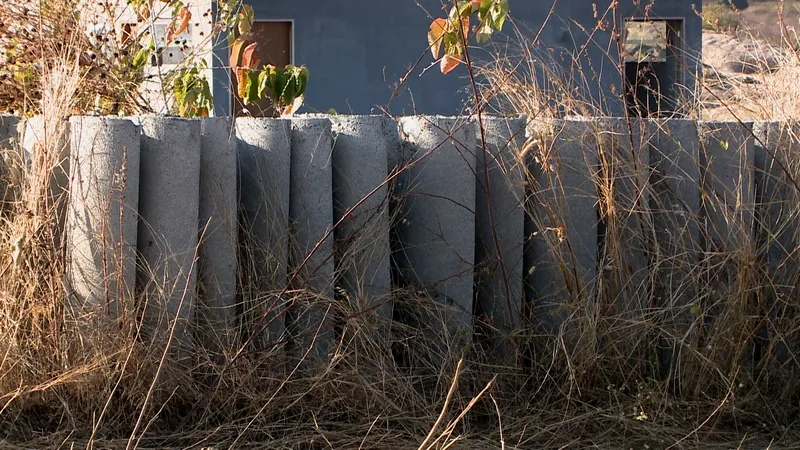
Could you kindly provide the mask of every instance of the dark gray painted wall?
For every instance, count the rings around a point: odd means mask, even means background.
[[[444,16],[441,0],[295,0],[249,0],[255,11],[257,19],[294,19],[295,64],[307,66],[312,74],[303,111],[326,111],[332,107],[341,113],[363,113],[378,112],[391,101],[390,111],[394,114],[460,114],[469,98],[467,71],[463,66],[445,77],[434,68],[422,73],[433,61],[427,49],[427,31],[432,17]],[[600,102],[606,105],[606,112],[622,113],[620,96],[611,92],[611,85],[621,92],[616,43],[611,41],[611,30],[594,29],[597,22],[591,0],[510,0],[513,21],[530,39],[539,34],[539,42],[568,70],[584,75],[583,87],[592,97],[595,104]],[[693,7],[700,9],[701,0],[657,0],[650,10],[649,17],[685,18],[685,41],[689,51],[699,53],[701,42],[701,22]],[[219,68],[213,76],[217,115],[229,112],[228,75]],[[620,0],[617,21],[621,22],[624,17],[644,16],[647,1]],[[684,79],[691,90],[696,69],[694,62],[689,60]],[[392,101],[395,87],[418,60],[420,62]],[[485,58],[490,55],[485,48],[477,48],[471,51],[474,58]],[[610,0],[596,1],[600,16],[608,7]],[[223,66],[228,63],[225,50],[221,48],[216,53]],[[507,38],[498,36],[492,45],[503,45]],[[513,26],[506,24],[507,34],[513,34]],[[609,24],[613,27],[613,15],[608,14]]]

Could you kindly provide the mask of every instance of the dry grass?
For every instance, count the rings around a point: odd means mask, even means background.
[[[782,20],[785,26],[795,29],[800,25],[800,3],[795,0],[787,0],[780,2],[765,0],[759,1],[751,1],[750,7],[740,13],[742,28],[749,31],[754,34],[757,38],[765,40],[774,45],[780,45],[786,36],[783,27],[775,26],[779,21],[779,14],[783,16]]]
[[[713,64],[705,67],[701,95],[703,105],[702,117],[709,120],[797,120],[800,116],[797,100],[799,96],[796,80],[800,69],[800,57],[796,27],[800,14],[800,6],[790,1],[782,5],[772,2],[756,2],[744,11],[735,14],[741,15],[741,26],[732,36],[744,45],[749,45],[747,54],[741,55],[750,67],[760,67],[754,73],[744,74],[729,72],[718,66],[724,64],[717,56],[724,57],[719,50],[704,61]]]
[[[520,350],[516,365],[502,366],[479,345],[444,350],[429,343],[439,335],[447,311],[416,290],[399,288],[391,297],[403,308],[386,324],[341,296],[323,296],[296,285],[282,300],[300,308],[327,303],[338,327],[331,362],[308,371],[302,354],[280,351],[284,342],[267,342],[238,351],[250,328],[238,329],[238,343],[219,335],[222,356],[195,349],[177,359],[159,342],[143,338],[134,313],[125,322],[74,313],[64,302],[62,281],[65,267],[59,208],[63,193],[54,187],[52,172],[60,166],[63,113],[75,104],[83,77],[72,58],[62,58],[42,80],[46,137],[27,162],[13,157],[10,203],[4,206],[0,229],[0,442],[7,448],[162,448],[171,447],[370,448],[789,448],[800,439],[795,427],[800,407],[800,369],[795,354],[800,344],[796,270],[775,271],[774,267],[797,268],[793,251],[771,259],[777,240],[793,236],[800,211],[790,195],[800,171],[797,155],[786,155],[785,170],[772,172],[786,215],[759,215],[756,239],[734,239],[735,245],[702,254],[684,231],[705,221],[711,211],[722,211],[720,221],[741,232],[749,226],[741,210],[721,208],[722,197],[710,195],[696,211],[679,204],[668,180],[682,176],[663,158],[653,168],[631,157],[631,149],[650,144],[660,129],[670,137],[668,121],[641,128],[637,122],[587,123],[583,139],[596,141],[597,155],[562,161],[552,149],[563,131],[552,118],[565,114],[603,112],[581,93],[589,81],[568,79],[554,69],[544,74],[545,84],[529,83],[542,67],[529,47],[519,51],[527,64],[512,73],[504,56],[488,68],[485,92],[497,112],[529,114],[535,138],[517,154],[527,170],[527,211],[540,233],[537,242],[549,248],[555,279],[571,279],[592,287],[551,297],[563,322],[556,335],[544,335],[532,311],[512,337]],[[568,196],[558,169],[569,163],[586,174],[585,192],[599,204],[602,271],[585,279],[574,274],[575,244],[564,220]],[[276,288],[255,283],[244,269],[240,310],[262,312],[274,308]],[[253,250],[245,245],[242,267],[252,267]],[[702,228],[694,236],[706,241],[718,231]],[[769,205],[778,191],[760,194],[760,203]],[[122,299],[133,312],[141,298]],[[797,143],[797,136],[788,132],[783,137]]]
[[[739,13],[724,5],[714,4],[708,4],[703,6],[703,29],[720,32],[737,32],[742,25],[741,17]]]

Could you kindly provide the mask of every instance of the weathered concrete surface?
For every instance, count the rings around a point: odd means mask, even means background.
[[[512,343],[505,338],[520,325],[524,293],[523,263],[525,210],[525,183],[526,173],[524,162],[520,159],[525,140],[526,118],[510,119],[484,116],[483,123],[486,147],[482,148],[479,129],[478,137],[476,207],[476,237],[477,303],[476,308],[477,314],[485,317],[492,334],[497,338],[494,343],[498,357],[513,362],[515,353]]]
[[[390,229],[388,210],[387,185],[389,153],[395,151],[399,139],[396,122],[384,116],[336,116],[331,119],[334,136],[333,163],[333,187],[334,223],[341,222],[333,232],[337,246],[337,272],[341,273],[341,284],[348,294],[353,314],[376,314],[386,322],[392,319],[390,251],[389,237]]]
[[[711,294],[700,299],[698,305],[702,312],[702,326],[698,327],[696,346],[705,347],[712,330],[716,339],[729,339],[735,341],[750,340],[746,328],[741,325],[746,322],[747,297],[738,289],[741,271],[741,260],[755,254],[755,242],[753,234],[754,190],[753,180],[754,170],[754,142],[751,123],[740,124],[735,122],[699,122],[698,127],[700,142],[701,195],[701,207],[700,212],[704,226],[701,230],[704,254],[700,265],[703,271],[703,288]],[[731,349],[722,347],[709,354],[710,358],[732,359]],[[740,362],[748,371],[752,370],[752,347],[741,355]]]
[[[201,153],[201,132],[200,121],[156,116],[146,116],[141,119],[142,129],[139,201],[140,223],[138,229],[138,247],[142,262],[139,274],[146,296],[146,302],[143,306],[145,328],[160,340],[174,325],[173,344],[187,345],[192,337],[191,325],[195,318],[196,296],[198,231]]]
[[[529,179],[530,198],[528,204],[529,217],[526,224],[526,236],[529,240],[526,250],[525,265],[527,269],[527,297],[538,325],[543,331],[556,337],[570,312],[581,302],[594,301],[596,291],[598,230],[597,189],[592,176],[598,164],[596,145],[586,145],[595,141],[595,125],[590,121],[569,121],[555,120],[530,124],[528,130],[529,136],[539,141],[538,148],[531,149],[529,167],[531,175]]]
[[[62,194],[68,189],[69,179],[69,165],[70,135],[69,122],[62,122],[57,124],[49,123],[41,116],[34,116],[19,123],[22,147],[30,159],[32,170],[36,172],[39,166],[47,166],[43,169],[51,172],[51,184],[50,188],[53,196]]]
[[[754,161],[754,142],[751,123],[746,123],[744,127],[736,122],[698,122],[698,128],[700,139],[700,160],[703,194],[701,198],[701,208],[707,221],[705,233],[706,244],[705,248],[706,252],[742,250],[753,244],[752,234],[754,195],[753,183]]]
[[[794,183],[800,183],[800,158],[797,154],[800,126],[776,122],[759,122],[754,125],[754,159],[755,169],[754,173],[756,216],[756,236],[762,259],[766,265],[771,284],[780,295],[790,295],[794,289],[799,274],[797,249],[800,244],[800,219],[794,211],[800,202],[800,196]]]
[[[279,119],[238,118],[235,123],[237,137],[238,173],[238,193],[240,213],[241,245],[243,253],[243,294],[245,301],[245,320],[267,327],[265,332],[255,338],[256,346],[260,348],[280,342],[285,332],[285,306],[283,301],[275,296],[263,297],[264,292],[277,293],[286,287],[289,237],[288,229],[289,217],[291,138],[291,121]]]
[[[599,166],[598,189],[600,197],[601,234],[599,243],[602,248],[604,288],[601,294],[606,305],[616,304],[616,313],[629,318],[634,314],[641,314],[650,304],[648,280],[649,276],[648,259],[649,247],[652,241],[652,218],[648,210],[650,193],[648,183],[650,173],[649,158],[650,143],[653,139],[655,130],[650,121],[628,120],[624,118],[602,118],[595,122]]]
[[[20,122],[22,147],[29,161],[31,173],[35,174],[37,181],[31,188],[29,192],[29,198],[41,203],[41,199],[46,199],[45,207],[54,212],[58,233],[55,237],[54,246],[61,246],[67,207],[67,192],[69,187],[70,159],[70,130],[68,121],[53,122],[42,116],[36,116]]]
[[[800,219],[797,206],[800,202],[800,194],[795,184],[800,182],[800,125],[777,122],[758,122],[754,124],[755,144],[754,148],[755,222],[756,247],[759,251],[758,258],[765,270],[758,294],[759,304],[756,312],[763,320],[756,333],[754,361],[764,373],[765,386],[772,392],[780,394],[787,388],[786,380],[796,379],[797,365],[786,362],[797,352],[798,334],[793,320],[785,320],[793,314],[790,298],[796,298],[798,282],[800,277],[798,249],[800,245]]]
[[[7,150],[14,149],[18,142],[18,136],[17,129],[19,120],[16,116],[4,115],[0,115],[0,150]],[[9,201],[8,196],[7,189],[9,178],[12,177],[12,171],[8,164],[11,161],[0,158],[0,202]]]
[[[98,117],[72,117],[71,122],[71,181],[65,237],[67,262],[65,283],[68,295],[76,301],[70,302],[72,314],[76,317],[97,313],[107,318],[135,320],[133,302],[136,274],[136,257],[138,216],[140,141],[139,130],[130,120]]]
[[[303,300],[294,304],[291,310],[291,334],[300,358],[306,355],[308,365],[326,361],[333,346],[333,310],[331,306],[334,292],[334,273],[333,234],[326,236],[333,226],[332,168],[331,164],[333,146],[331,121],[323,118],[293,118],[292,124],[291,177],[291,192],[289,213],[294,247],[291,252],[290,267],[292,272],[299,271],[296,281],[298,288],[306,288]]]
[[[11,145],[13,140],[17,139],[17,129],[19,121],[19,117],[8,115],[0,115],[0,148],[6,148]]]
[[[401,257],[404,261],[401,268],[405,280],[422,288],[438,303],[449,308],[442,324],[428,324],[432,327],[445,326],[442,335],[448,342],[439,343],[454,349],[471,340],[473,307],[473,271],[475,252],[475,194],[476,140],[475,124],[461,119],[436,116],[403,117],[400,121],[401,135],[408,147],[412,165],[408,170],[403,194],[404,198],[403,215],[397,230],[402,246]]]
[[[693,320],[690,313],[691,305],[697,297],[697,282],[700,271],[698,264],[701,255],[700,216],[700,193],[699,142],[697,122],[693,120],[669,120],[654,122],[658,129],[656,137],[649,150],[652,170],[650,182],[653,193],[650,200],[658,252],[651,268],[655,274],[654,304],[662,309],[655,319],[666,329],[675,331],[659,336],[657,354],[659,359],[662,377],[667,375],[675,365],[684,338]]]
[[[673,311],[685,306],[695,297],[696,287],[694,282],[698,275],[697,262],[701,251],[699,226],[700,194],[699,142],[697,122],[693,120],[667,120],[656,124],[658,128],[657,136],[650,149],[651,165],[653,169],[651,181],[653,195],[650,199],[656,237],[661,254],[657,278],[664,293],[662,305]]]
[[[207,349],[224,349],[232,342],[236,314],[235,307],[237,288],[237,246],[238,242],[236,174],[236,140],[232,130],[230,118],[208,118],[201,121],[200,193],[199,208],[198,291],[200,295],[197,312],[199,326],[203,333]]]

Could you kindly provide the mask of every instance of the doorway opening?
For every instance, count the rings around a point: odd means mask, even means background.
[[[259,69],[264,65],[270,64],[276,67],[281,68],[293,63],[293,21],[272,21],[256,20],[253,24],[251,31],[252,40],[258,43],[254,54],[259,60]],[[232,72],[231,76],[232,114],[236,117],[273,117],[276,111],[269,96],[265,97],[260,103],[247,105],[235,94],[238,90],[236,74]]]

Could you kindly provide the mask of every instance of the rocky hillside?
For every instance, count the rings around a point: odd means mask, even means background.
[[[748,120],[794,118],[800,117],[800,88],[797,81],[800,77],[800,55],[784,51],[749,33],[726,34],[714,32],[705,32],[703,39],[703,90],[701,94],[703,119],[733,119]]]

